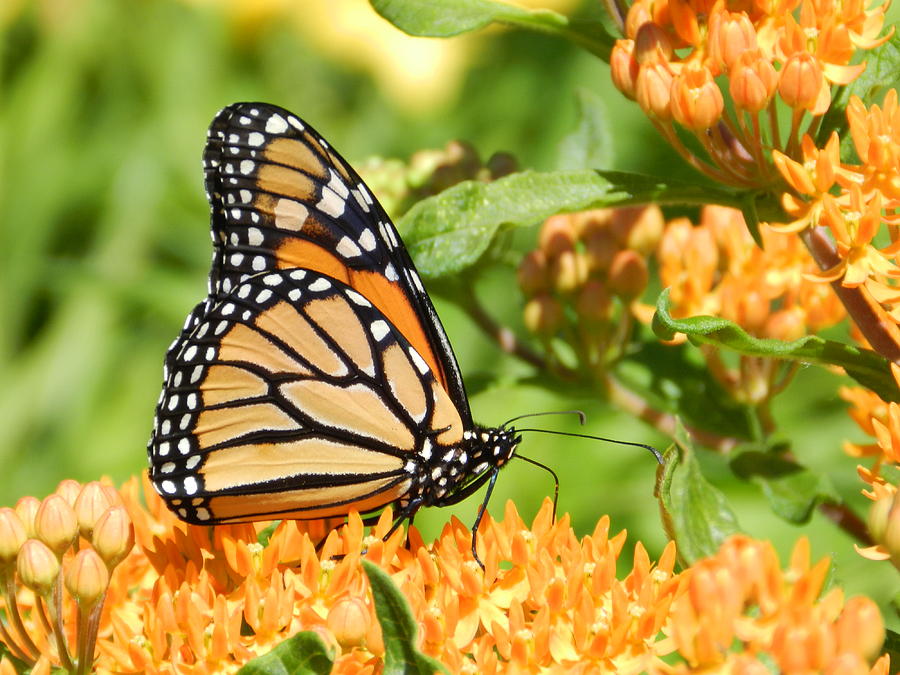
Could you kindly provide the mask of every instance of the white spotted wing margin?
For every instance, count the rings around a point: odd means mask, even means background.
[[[349,504],[363,513],[420,492],[435,467],[427,461],[446,440],[450,446],[461,438],[463,423],[450,398],[409,343],[375,306],[350,287],[330,277],[305,269],[260,273],[239,284],[207,312],[172,354],[150,446],[151,478],[158,492],[184,521],[207,524],[285,517],[316,518],[346,514]]]
[[[350,270],[376,273],[401,289],[433,349],[447,391],[467,426],[472,426],[471,414],[460,370],[444,329],[419,276],[390,218],[352,167],[308,123],[283,108],[262,102],[235,103],[218,112],[210,128],[204,155],[206,188],[211,208],[211,231],[215,252],[210,278],[210,295],[220,299],[250,275],[287,267],[311,267],[331,275],[335,274],[301,259],[289,259],[292,252],[307,250],[294,244],[313,243]]]

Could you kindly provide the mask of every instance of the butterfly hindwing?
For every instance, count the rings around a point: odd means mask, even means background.
[[[216,253],[210,278],[210,295],[221,298],[249,275],[278,269],[305,268],[327,275],[352,287],[379,309],[416,349],[454,402],[466,422],[472,422],[461,376],[444,330],[414,266],[390,220],[356,172],[310,126],[283,108],[259,103],[237,103],[222,110],[211,124],[204,159],[207,191],[212,209],[212,235]]]
[[[322,517],[346,512],[348,503],[365,512],[402,498],[424,468],[431,453],[461,442],[464,426],[457,409],[415,348],[378,308],[345,283],[312,270],[292,269],[256,274],[239,283],[198,320],[195,327],[172,352],[151,448],[151,476],[162,494],[181,517],[194,522],[225,522],[253,517]]]

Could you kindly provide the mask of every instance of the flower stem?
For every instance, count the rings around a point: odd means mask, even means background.
[[[24,646],[24,651],[28,653],[32,662],[35,661],[40,651],[29,635],[21,618],[16,600],[16,588],[13,574],[7,572],[4,576],[4,597],[8,615],[10,620],[18,633]]]
[[[891,361],[900,364],[900,328],[890,319],[864,286],[852,287],[843,286],[839,279],[830,284],[849,314],[868,342],[875,351]],[[830,269],[840,262],[838,254],[824,227],[806,228],[800,235],[818,265],[823,270]]]

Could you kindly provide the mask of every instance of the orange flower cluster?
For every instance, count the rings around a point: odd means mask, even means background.
[[[93,482],[82,487],[74,481],[62,481],[56,492],[42,501],[28,497],[21,499],[15,509],[0,508],[0,608],[5,621],[0,621],[0,640],[12,655],[32,668],[34,675],[48,674],[53,664],[79,675],[90,671],[99,627],[109,616],[103,613],[106,598],[114,603],[123,598],[127,588],[109,586],[110,577],[130,554],[134,543],[134,535],[129,516],[117,491],[109,485]],[[0,664],[0,673],[7,675],[15,671],[5,655]]]
[[[672,668],[670,673],[711,672],[762,674],[772,672],[767,662],[773,661],[781,673],[888,674],[890,664],[887,656],[881,657],[870,670],[869,662],[879,654],[885,635],[885,628],[877,606],[870,598],[855,596],[845,603],[842,590],[836,587],[819,598],[831,564],[828,557],[811,566],[808,539],[800,539],[794,548],[788,568],[782,572],[773,545],[738,535],[727,540],[715,556],[698,562],[685,573],[687,580],[685,592],[676,599],[671,609],[670,637],[685,662]]]
[[[840,281],[846,287],[864,287],[886,310],[885,317],[900,324],[900,290],[897,286],[900,270],[897,263],[900,244],[897,227],[900,223],[900,109],[896,90],[889,90],[882,106],[874,105],[868,108],[857,97],[852,97],[847,109],[850,132],[861,164],[841,163],[839,155],[839,137],[834,133],[823,149],[816,148],[810,136],[804,136],[802,143],[802,161],[796,161],[778,152],[773,153],[777,169],[795,193],[783,195],[783,206],[795,220],[780,230],[799,233],[809,227],[826,227],[832,236],[838,263],[815,276],[822,282]],[[874,242],[883,222],[887,227],[891,243],[879,248]]]
[[[769,166],[762,153],[765,146],[792,152],[805,111],[815,119],[825,113],[831,102],[831,86],[848,84],[859,76],[866,64],[849,65],[858,50],[869,50],[883,43],[889,36],[880,37],[888,2],[872,8],[863,0],[836,3],[831,0],[756,0],[745,2],[728,2],[708,0],[637,0],[630,8],[625,24],[626,39],[617,41],[610,59],[613,82],[627,97],[635,99],[666,137],[691,163],[715,179],[732,185],[765,187],[769,182]],[[705,161],[695,156],[679,140],[672,125],[673,120],[694,133],[708,154]],[[793,109],[792,128],[786,143],[782,144],[777,121],[776,98]],[[764,110],[768,118],[768,133],[764,137],[760,117]],[[726,88],[733,104],[733,115],[725,104]],[[716,82],[720,75],[727,79],[727,87]]]
[[[841,396],[852,405],[848,412],[863,432],[873,438],[874,442],[866,444],[845,442],[844,449],[850,456],[860,458],[871,458],[870,466],[858,466],[858,473],[867,486],[862,493],[872,501],[868,517],[868,528],[875,545],[858,549],[863,556],[875,560],[889,560],[900,570],[900,494],[896,485],[889,480],[900,467],[900,406],[895,402],[886,402],[873,392],[860,387],[843,387],[840,392]],[[891,364],[894,379],[900,384],[900,366]]]
[[[336,654],[334,673],[376,673],[383,666],[384,644],[360,561],[363,557],[386,569],[406,597],[418,626],[418,648],[459,673],[614,672],[663,674],[705,671],[717,665],[741,666],[741,672],[761,672],[760,655],[769,653],[787,674],[820,670],[840,675],[887,674],[887,656],[870,670],[866,660],[876,658],[885,631],[877,608],[866,598],[853,598],[845,604],[839,589],[818,600],[828,561],[810,567],[806,542],[800,541],[787,571],[782,572],[771,545],[740,537],[731,539],[717,555],[680,574],[674,573],[675,549],[671,543],[656,564],[637,543],[631,569],[621,580],[616,575],[626,533],[610,536],[608,518],[601,519],[593,533],[578,540],[565,517],[553,523],[551,502],[546,501],[531,527],[525,525],[510,502],[501,522],[486,518],[477,540],[484,570],[471,558],[469,529],[454,519],[431,547],[424,545],[414,528],[406,547],[400,530],[383,542],[391,517],[387,512],[367,537],[359,516],[323,537],[329,523],[196,527],[177,521],[150,489],[147,509],[139,503],[137,479],[122,488],[115,509],[125,508],[133,519],[135,547],[127,527],[114,573],[106,578],[90,565],[66,574],[66,585],[80,602],[109,580],[97,635],[94,673],[229,673],[298,631],[314,630]],[[11,639],[12,607],[40,657],[33,672],[42,675],[62,662],[56,644],[47,638],[39,595],[22,587],[27,575],[9,576],[15,600],[6,595],[0,640],[15,651],[23,641]],[[0,526],[0,549],[6,554],[20,538]],[[81,603],[62,618],[70,638]],[[11,675],[16,670],[5,656],[0,663],[0,675]],[[26,520],[34,502],[25,499],[19,510]],[[63,566],[75,570],[74,560],[91,549],[85,546]],[[31,555],[19,545],[18,558]]]
[[[815,270],[800,238],[778,232],[764,224],[760,229],[763,248],[755,246],[740,211],[724,207],[706,206],[701,213],[700,223],[696,226],[683,217],[667,223],[657,250],[661,281],[670,291],[673,316],[682,317],[704,314],[722,317],[737,323],[754,337],[793,340],[835,324],[844,317],[843,306],[829,287],[809,281],[807,275]],[[709,347],[704,352],[713,375],[740,400],[756,403],[767,399],[778,390],[775,381],[780,371],[779,364],[771,359],[743,356],[738,370],[730,370],[720,361],[715,350]]]
[[[655,206],[595,210],[554,216],[545,221],[540,231],[538,248],[522,258],[518,272],[519,285],[528,300],[523,313],[527,329],[545,339],[561,335],[576,350],[580,363],[600,372],[620,354],[630,336],[633,313],[639,312],[642,319],[648,318],[637,301],[647,286],[649,275],[646,257],[656,246],[664,223],[660,209]]]

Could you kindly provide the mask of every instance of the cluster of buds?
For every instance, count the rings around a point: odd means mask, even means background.
[[[527,329],[548,342],[554,337],[562,337],[575,349],[581,362],[600,372],[620,354],[630,335],[633,316],[648,282],[646,255],[655,248],[663,227],[663,215],[657,206],[614,209],[602,209],[554,216],[545,221],[540,231],[538,248],[525,256],[518,267],[518,282],[527,299],[524,312]]]
[[[684,217],[668,222],[657,250],[661,282],[670,292],[673,316],[714,315],[733,321],[755,337],[791,341],[833,325],[845,317],[843,306],[830,287],[810,280],[809,276],[815,269],[801,240],[763,225],[760,230],[763,247],[755,246],[740,211],[724,207],[708,206],[701,211],[700,221],[696,226]],[[707,347],[703,352],[711,373],[736,400],[759,405],[781,390],[786,382],[780,362],[769,358],[742,356],[736,368],[729,368],[714,347]]]
[[[95,481],[82,486],[70,479],[59,484],[55,493],[40,501],[32,497],[21,498],[15,508],[0,508],[0,588],[3,600],[0,639],[12,655],[31,667],[59,666],[72,673],[86,673],[91,669],[102,610],[113,571],[131,552],[134,542],[134,533],[130,518],[116,489]]]
[[[850,65],[858,49],[871,49],[883,43],[889,36],[879,37],[888,3],[870,9],[867,2],[839,3],[802,0],[732,4],[707,0],[637,0],[630,8],[624,26],[626,38],[618,41],[611,54],[611,74],[616,87],[640,106],[671,143],[692,164],[720,182],[747,187],[764,187],[771,181],[768,160],[761,154],[766,146],[794,153],[804,113],[809,113],[814,125],[830,106],[832,85],[847,85],[860,75],[866,64]],[[673,129],[673,121],[695,134],[707,153],[704,159],[695,156],[681,142]],[[792,109],[791,132],[783,144],[776,117],[778,99]],[[726,104],[726,95],[731,97],[733,113]],[[764,110],[768,119],[759,119]]]
[[[875,602],[862,595],[845,600],[843,591],[837,587],[822,593],[831,563],[829,557],[811,564],[809,541],[801,538],[795,546],[787,569],[781,570],[773,545],[738,535],[728,539],[714,556],[700,561],[688,570],[686,592],[674,601],[671,611],[671,635],[690,669],[676,667],[675,673],[699,672],[764,673],[775,671],[785,673],[808,673],[821,672],[845,675],[889,672],[888,657],[882,657],[870,669],[870,662],[879,656],[885,636],[885,625]]]
[[[502,152],[495,153],[485,162],[480,158],[476,149],[466,141],[452,140],[443,149],[421,150],[412,155],[408,163],[395,159],[373,158],[355,165],[367,184],[379,196],[379,200],[387,212],[396,216],[403,213],[418,201],[438,193],[458,183],[468,180],[489,182],[517,171],[518,163],[512,155]]]

